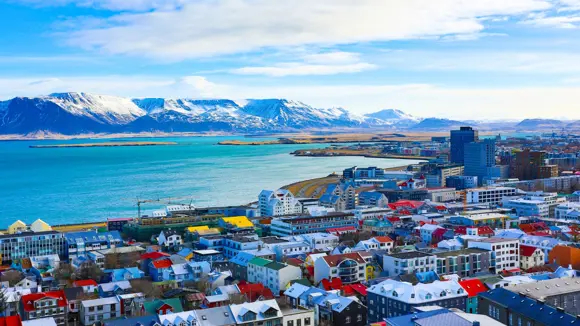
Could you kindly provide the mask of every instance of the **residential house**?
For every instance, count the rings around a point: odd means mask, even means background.
[[[413,312],[415,308],[420,306],[435,305],[447,308],[456,308],[465,311],[468,294],[457,281],[435,281],[429,284],[419,283],[415,285],[405,282],[401,282],[389,279],[378,284],[374,285],[367,289],[368,315],[369,322],[376,322],[381,321],[385,318],[407,315]]]
[[[183,240],[181,235],[175,230],[169,229],[166,229],[162,230],[157,239],[159,245],[164,247],[165,248],[170,248],[173,250],[179,250],[183,244]]]
[[[458,282],[461,287],[467,292],[468,296],[466,303],[466,308],[465,313],[478,313],[478,296],[480,293],[488,291],[488,289],[484,283],[480,279],[475,278],[463,280]]]
[[[426,223],[419,227],[418,228],[419,232],[423,243],[427,244],[431,244],[436,243],[444,239],[442,237],[446,230],[442,227],[438,225],[429,223]]]
[[[207,308],[205,309],[195,310],[195,314],[198,318],[197,319],[197,326],[213,326],[217,325],[224,326],[236,326],[236,321],[232,314],[230,309],[227,305],[223,307]]]
[[[381,250],[385,250],[389,253],[391,253],[394,246],[394,241],[390,237],[386,236],[377,236],[368,240],[364,240],[360,241],[353,249],[353,251],[360,251]]]
[[[85,231],[83,232],[70,232],[64,233],[66,244],[66,253],[70,261],[71,260],[81,256],[85,256],[89,253],[123,246],[123,241],[119,232],[117,231],[111,231],[99,233],[95,231]]]
[[[281,307],[283,317],[281,325],[288,326],[314,326],[314,309],[295,308]]]
[[[268,300],[264,301],[258,301],[251,303],[235,304],[229,306],[237,325],[281,325],[282,323],[283,315],[280,308],[275,300]]]
[[[516,239],[494,237],[494,238],[475,240],[469,241],[468,248],[477,248],[492,251],[490,271],[494,273],[499,274],[505,271],[519,270],[520,266],[519,260],[520,256],[519,241]]]
[[[368,206],[372,207],[387,208],[388,206],[388,201],[387,197],[383,194],[379,192],[373,191],[363,191],[358,194],[358,205]]]
[[[52,317],[58,325],[65,325],[67,321],[67,313],[68,313],[66,296],[63,290],[53,291],[26,294],[21,297],[20,315],[24,321],[48,317]]]
[[[198,325],[198,318],[195,311],[186,311],[182,312],[158,315],[160,325],[175,326],[181,326]]]
[[[261,283],[266,286],[277,296],[283,291],[291,280],[299,279],[302,278],[302,272],[300,268],[295,266],[279,263],[257,257],[255,257],[247,263],[248,282],[253,283]]]
[[[262,248],[263,242],[259,239],[257,235],[236,235],[232,236],[223,236],[223,249],[222,251],[226,259],[230,259],[236,256],[239,252],[253,250],[257,249]]]
[[[175,313],[183,312],[183,308],[181,302],[179,298],[175,298],[171,299],[166,299],[162,300],[160,299],[156,299],[152,301],[144,302],[143,305],[142,312],[148,315],[165,315]]]
[[[152,280],[155,281],[162,281],[163,279],[163,275],[173,264],[173,262],[168,258],[159,258],[161,259],[154,260],[150,262],[149,267],[149,274]]]
[[[239,280],[247,280],[247,265],[249,261],[255,257],[252,253],[240,252],[236,256],[229,260],[229,265],[233,275],[234,279]]]
[[[80,305],[80,314],[79,314],[81,322],[85,325],[91,325],[97,322],[112,319],[118,318],[122,317],[120,299],[116,296],[112,296],[114,297],[109,297],[91,300],[83,300]]]
[[[229,217],[225,217],[221,218],[218,222],[219,227],[223,229],[226,232],[232,234],[239,233],[243,233],[254,232],[255,228],[254,224],[245,216],[233,216]]]
[[[144,277],[145,273],[136,267],[130,267],[128,268],[124,268],[109,270],[105,272],[107,274],[111,276],[109,278],[111,282],[116,282],[126,280],[139,279]]]
[[[324,279],[331,279],[338,276],[344,284],[358,283],[366,280],[367,277],[366,272],[367,262],[363,256],[359,253],[347,253],[345,254],[322,256],[314,262],[314,282],[317,284]]]
[[[520,268],[525,271],[532,268],[539,266],[543,266],[545,263],[545,259],[544,252],[539,248],[531,246],[520,244]]]
[[[73,324],[80,321],[80,316],[79,316],[81,301],[91,299],[96,299],[99,297],[97,293],[93,292],[85,292],[83,287],[73,287],[69,288],[65,288],[64,291],[68,306],[68,322]]]
[[[410,274],[414,272],[419,272],[436,271],[437,267],[436,256],[422,252],[416,251],[410,251],[408,252],[404,252],[386,255],[383,256],[383,271],[390,277],[401,275]]]
[[[117,282],[104,283],[98,285],[98,289],[99,297],[104,298],[111,297],[119,295],[126,294],[130,293],[132,287],[129,281],[121,281]]]

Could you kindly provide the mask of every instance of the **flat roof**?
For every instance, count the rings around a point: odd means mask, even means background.
[[[434,256],[434,255],[418,251],[409,251],[411,252],[398,253],[386,255],[397,259],[409,259],[425,257]]]
[[[468,248],[466,249],[456,250],[445,252],[440,252],[434,253],[438,258],[442,258],[456,256],[474,254],[483,253],[487,253],[491,251],[483,249],[477,248]]]

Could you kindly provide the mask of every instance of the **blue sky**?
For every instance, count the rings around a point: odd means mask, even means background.
[[[316,0],[50,0],[0,0],[0,99],[68,91],[80,91],[132,97],[259,98],[285,97],[321,107],[342,106],[356,113],[371,112],[386,108],[398,108],[413,115],[466,119],[518,119],[530,117],[580,118],[580,0]]]

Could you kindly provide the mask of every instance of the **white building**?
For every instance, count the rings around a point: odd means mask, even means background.
[[[267,300],[263,301],[257,301],[252,303],[234,304],[230,305],[230,309],[232,313],[237,325],[281,325],[283,315],[280,308],[275,300]]]
[[[393,212],[390,208],[373,207],[359,206],[353,210],[354,215],[357,220],[362,220],[375,219],[382,218],[386,216],[391,216]]]
[[[580,221],[580,202],[566,202],[564,203],[560,203],[555,209],[555,218],[568,221]]]
[[[468,248],[478,248],[492,251],[491,264],[491,270],[498,274],[499,274],[504,270],[512,270],[520,268],[520,249],[519,247],[520,243],[518,239],[504,238],[499,238],[493,237],[493,238],[477,240],[473,240],[468,243]]]
[[[327,233],[308,233],[299,235],[284,237],[282,238],[291,241],[305,242],[311,247],[311,251],[318,250],[327,251],[331,250],[339,244],[339,237],[335,235]]]
[[[277,216],[297,214],[301,214],[303,210],[302,204],[294,196],[289,190],[283,189],[279,189],[275,191],[267,190],[262,190],[259,196],[258,201],[260,216]]]
[[[287,325],[296,326],[300,325],[305,326],[314,326],[314,322],[315,318],[313,309],[295,308],[296,309],[290,308],[282,308],[283,317],[281,325],[285,326]]]
[[[534,267],[541,266],[545,265],[545,256],[543,250],[540,248],[525,245],[521,244],[520,247],[520,268],[523,270],[527,270]]]
[[[103,298],[91,300],[85,300],[81,302],[80,309],[80,318],[84,325],[91,325],[99,321],[107,320],[121,317],[121,310],[119,298],[115,297]]]
[[[158,238],[158,244],[165,247],[173,247],[171,248],[179,247],[183,244],[183,240],[181,235],[174,230],[169,229],[167,230],[162,230]]]
[[[436,256],[417,251],[412,251],[408,252],[405,252],[387,255],[383,255],[383,269],[387,274],[390,277],[401,275],[410,274],[414,272],[423,272],[436,271],[437,267],[436,262]]]
[[[247,267],[248,282],[253,283],[261,283],[270,289],[276,297],[279,295],[281,291],[285,290],[286,286],[290,283],[290,281],[302,278],[302,271],[299,267],[275,262],[263,258],[255,257],[248,262]]]
[[[181,312],[173,313],[158,315],[161,325],[172,326],[181,326],[198,325],[198,319],[195,311],[185,311]]]
[[[343,254],[324,256],[318,259],[314,263],[314,280],[316,284],[325,279],[331,279],[336,277],[340,278],[343,284],[348,284],[361,282],[366,280],[366,267],[367,263],[364,257],[357,253],[348,253]]]
[[[486,187],[482,188],[469,189],[465,191],[467,198],[467,204],[475,204],[484,203],[492,205],[499,205],[502,201],[504,197],[515,196],[517,193],[517,189],[510,187]]]
[[[353,249],[353,251],[360,251],[381,250],[385,250],[390,254],[394,246],[394,241],[387,236],[378,236],[372,238],[368,240],[364,240],[360,241]]]
[[[549,218],[554,216],[554,212],[557,206],[565,202],[565,199],[558,197],[557,193],[531,192],[520,198],[504,198],[503,205],[506,208],[515,209],[519,217],[520,216],[535,216],[543,218]]]
[[[430,244],[432,243],[433,237],[432,239],[433,232],[434,232],[439,229],[443,229],[441,226],[427,223],[418,228],[419,229],[421,238],[423,243]]]

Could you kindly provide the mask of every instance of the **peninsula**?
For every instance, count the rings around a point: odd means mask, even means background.
[[[117,147],[140,146],[159,146],[176,145],[176,142],[157,142],[146,141],[142,142],[113,142],[91,143],[67,144],[62,144],[40,145],[30,145],[29,148],[75,148],[98,147]]]

